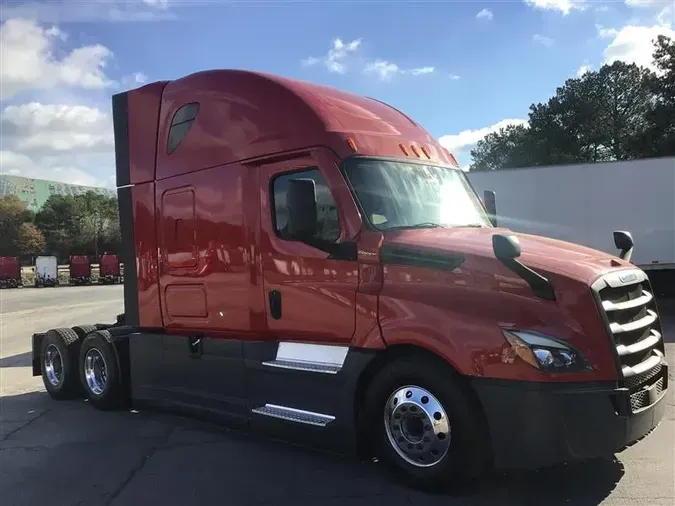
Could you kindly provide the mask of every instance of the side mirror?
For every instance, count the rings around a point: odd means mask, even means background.
[[[287,229],[285,234],[288,238],[302,240],[310,238],[318,232],[317,203],[315,184],[312,179],[295,179],[289,181],[286,199],[287,208],[289,214],[287,224]]]
[[[493,251],[496,257],[502,262],[512,260],[520,256],[521,252],[520,244],[518,238],[512,235],[502,235],[496,234],[492,236]]]
[[[485,190],[483,200],[491,222],[494,227],[497,227],[497,222],[496,199],[496,195],[494,191],[490,190]]]
[[[546,278],[520,262],[516,259],[521,255],[521,248],[517,236],[513,235],[507,235],[493,234],[492,239],[493,251],[496,257],[509,269],[528,283],[535,295],[545,300],[556,301],[556,295],[553,287],[550,281]]]
[[[613,231],[613,237],[615,245],[620,251],[619,257],[626,261],[630,261],[633,252],[634,242],[631,233],[627,231]]]

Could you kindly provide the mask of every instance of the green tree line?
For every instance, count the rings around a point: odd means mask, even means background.
[[[470,170],[482,171],[535,166],[626,160],[675,155],[675,41],[661,35],[654,42],[653,60],[656,71],[619,61],[602,66],[599,70],[588,72],[577,78],[567,80],[546,103],[531,104],[527,124],[509,126],[486,136],[471,152],[472,162]]]
[[[118,252],[121,241],[118,216],[117,199],[90,191],[84,194],[73,196],[52,195],[37,213],[30,211],[19,197],[10,194],[0,200],[0,256],[19,256],[24,257],[44,254],[55,255],[63,262],[72,254],[77,254],[97,256],[106,251]]]

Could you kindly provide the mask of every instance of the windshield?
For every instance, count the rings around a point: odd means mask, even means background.
[[[352,159],[346,164],[345,172],[360,205],[370,223],[379,230],[386,230],[410,228],[474,226],[487,227],[491,226],[485,211],[461,170],[421,164],[371,159]]]

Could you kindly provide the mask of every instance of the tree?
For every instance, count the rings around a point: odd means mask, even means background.
[[[496,132],[490,133],[482,140],[478,142],[475,149],[471,151],[471,156],[476,162],[471,166],[471,170],[476,170],[483,171],[524,166],[530,162],[528,148],[528,131],[526,126],[522,125],[509,125]]]
[[[37,255],[43,252],[46,246],[46,242],[43,234],[33,223],[25,222],[20,226],[16,245],[19,255]]]
[[[68,256],[71,252],[74,243],[78,241],[79,228],[78,223],[75,202],[72,196],[51,195],[36,215],[35,222],[44,235],[46,242],[48,251],[57,255],[62,258]]]
[[[18,197],[14,195],[8,195],[0,199],[0,255],[5,256],[15,256],[17,252],[17,243],[19,236],[19,232],[22,224],[33,220],[33,213],[27,209],[23,201]]]
[[[97,255],[104,250],[119,251],[120,238],[117,208],[117,200],[94,192],[90,191],[76,196],[66,196],[54,195],[49,198],[35,218],[36,223],[44,234],[48,249],[63,258],[73,254],[80,254]]]
[[[650,88],[655,97],[653,109],[648,113],[646,119],[651,125],[637,144],[636,149],[640,150],[648,156],[670,156],[675,155],[675,41],[661,34],[656,40],[653,56],[657,71],[652,77],[649,83]]]
[[[660,37],[655,43],[654,60],[659,70],[657,74],[636,65],[618,61],[575,79],[568,79],[546,103],[533,104],[530,108],[528,124],[487,135],[471,153],[473,160],[470,170],[490,170],[530,166],[581,163],[617,160],[627,160],[649,156],[662,156],[675,152],[675,45],[666,37]]]

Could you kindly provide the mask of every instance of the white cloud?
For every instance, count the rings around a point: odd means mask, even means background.
[[[303,66],[311,66],[322,64],[331,72],[342,74],[355,67],[360,67],[363,73],[375,75],[381,80],[389,81],[396,75],[404,75],[420,76],[436,73],[437,69],[433,66],[426,66],[411,68],[403,68],[393,62],[379,58],[365,62],[364,57],[356,55],[362,44],[362,39],[356,39],[346,43],[337,37],[332,43],[332,47],[326,55],[321,57],[311,56],[301,61]]]
[[[106,65],[112,54],[108,48],[100,44],[84,46],[74,49],[61,58],[53,56],[60,51],[58,45],[68,36],[56,27],[44,28],[30,20],[18,19],[11,19],[0,25],[0,83],[0,101],[14,96],[26,90],[47,89],[62,85],[91,89],[103,88],[113,83],[104,72]]]
[[[665,2],[662,0],[625,0],[625,4],[630,7],[638,8],[647,7],[652,7],[656,5],[663,5]]]
[[[325,56],[321,57],[307,57],[302,63],[306,66],[311,66],[322,62],[330,72],[344,74],[347,70],[347,63],[348,57],[354,53],[361,46],[361,39],[356,39],[349,42],[345,43],[339,37],[333,40],[331,48]]]
[[[457,134],[440,136],[439,140],[440,144],[457,156],[456,152],[467,152],[471,149],[488,134],[495,132],[510,125],[527,125],[528,121],[524,119],[504,119],[490,126],[474,130],[466,130],[462,131]]]
[[[664,0],[625,0],[625,4],[630,7],[644,11],[655,12],[654,18],[659,25],[668,26],[673,26],[675,23],[675,5],[672,1]]]
[[[627,25],[618,30],[614,38],[604,52],[604,61],[609,64],[618,60],[630,63],[635,63],[645,67],[654,69],[653,63],[654,41],[658,35],[665,35],[675,40],[675,31],[669,27],[661,25],[645,26],[641,26]]]
[[[415,68],[410,70],[409,73],[413,75],[422,75],[434,73],[436,69],[432,66],[427,66],[425,67]]]
[[[671,4],[671,5],[665,7],[657,14],[656,18],[659,25],[668,26],[673,26],[675,23],[675,5]]]
[[[603,38],[608,38],[615,37],[618,32],[619,31],[613,28],[607,28],[599,24],[595,25],[598,35],[598,37]]]
[[[142,0],[142,3],[160,9],[164,9],[168,8],[169,0]]]
[[[121,79],[121,83],[122,87],[127,88],[137,87],[142,85],[148,82],[148,76],[141,72],[136,72],[126,76]]]
[[[558,11],[565,15],[569,14],[573,10],[583,10],[586,6],[586,0],[524,0],[524,3],[536,9]]]
[[[7,106],[0,114],[0,129],[4,146],[8,141],[14,151],[38,154],[54,152],[89,151],[109,150],[113,147],[112,120],[109,114],[98,109],[80,105],[46,105],[35,102],[27,104]]]
[[[550,47],[553,45],[554,41],[550,37],[544,36],[540,34],[534,34],[532,37],[533,42],[540,44],[546,47]]]
[[[43,179],[73,184],[88,186],[115,188],[115,182],[114,176],[110,174],[105,177],[97,178],[86,172],[76,167],[70,166],[61,166],[57,164],[51,164],[45,165],[44,161],[37,161],[32,157],[22,154],[6,150],[0,150],[0,173],[38,179]]]
[[[7,106],[0,114],[0,143],[2,147],[0,162],[1,172],[16,174],[23,176],[89,185],[110,185],[111,177],[114,173],[114,160],[112,122],[110,114],[95,108],[79,105],[74,106],[33,103]]]
[[[450,73],[448,76],[451,80],[459,80],[460,78],[460,76],[455,74]]]
[[[55,0],[41,1],[33,0],[24,2],[14,1],[4,2],[0,11],[0,21],[18,18],[29,19],[39,22],[60,24],[65,23],[109,21],[122,22],[141,22],[177,19],[175,15],[168,9],[169,4],[168,0],[93,0],[89,1]],[[183,2],[182,7],[187,3]]]
[[[493,12],[489,9],[485,8],[483,9],[477,13],[476,18],[479,19],[492,20],[494,16]]]
[[[381,80],[388,80],[398,73],[402,71],[396,64],[383,60],[376,60],[378,61],[371,62],[366,65],[363,72],[376,74]]]
[[[363,70],[363,72],[377,75],[379,79],[386,81],[391,80],[396,75],[407,75],[418,76],[427,75],[435,73],[437,69],[433,66],[429,66],[407,69],[403,69],[396,64],[385,60],[376,60],[366,64]]]
[[[586,63],[583,63],[579,68],[576,73],[577,77],[581,77],[582,76],[588,72],[592,71],[592,66]]]

